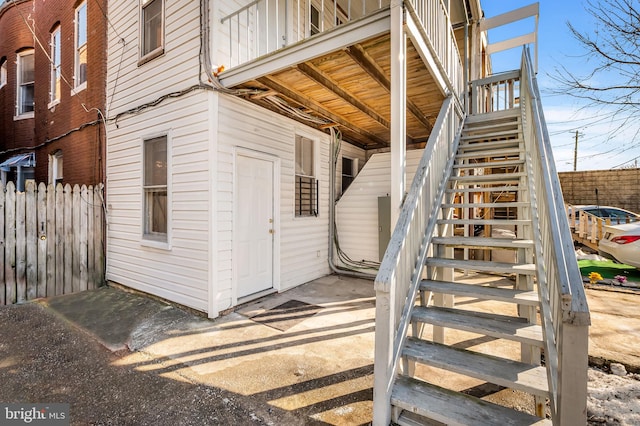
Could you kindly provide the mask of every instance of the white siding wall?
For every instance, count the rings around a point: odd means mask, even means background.
[[[350,258],[357,261],[361,260],[378,261],[379,257],[378,236],[379,232],[378,223],[378,197],[389,195],[391,190],[390,179],[390,153],[379,153],[372,156],[336,205],[336,218],[340,247]],[[407,150],[406,175],[406,188],[409,189],[419,162],[423,152],[422,150]]]
[[[198,83],[200,38],[199,1],[179,2],[165,0],[165,47],[163,55],[138,66],[140,53],[139,34],[139,1],[109,2],[109,19],[111,23],[108,28],[107,93],[107,104],[110,117],[136,106],[152,101],[167,93],[182,90]]]
[[[209,120],[207,101],[209,94],[195,91],[189,95],[163,103],[140,114],[123,117],[118,124],[118,128],[110,125],[107,149],[107,201],[108,217],[107,240],[107,279],[149,293],[201,310],[207,310],[209,271],[209,136],[208,132]],[[142,237],[143,207],[142,174],[143,170],[142,145],[143,139],[162,134],[168,134],[169,247],[163,248],[148,247]]]
[[[211,93],[196,91],[175,99],[167,99],[155,106],[143,107],[168,93],[180,91],[198,83],[200,37],[199,22],[199,2],[179,2],[165,1],[165,46],[163,55],[139,66],[139,1],[121,1],[111,3],[109,9],[107,84],[108,117],[112,118],[121,112],[143,106],[140,112],[123,116],[115,123],[108,123],[107,166],[107,279],[201,310],[207,310],[209,274],[210,181],[209,177],[210,115],[208,108]],[[142,175],[142,139],[168,134],[170,245],[164,248],[151,247],[142,240],[143,208]]]
[[[217,266],[218,310],[227,309],[233,303],[233,260],[232,256],[233,240],[233,192],[234,156],[237,148],[250,149],[271,155],[280,159],[280,219],[275,231],[279,234],[279,279],[275,286],[282,291],[328,274],[328,203],[329,173],[329,136],[289,119],[230,96],[219,95],[219,111],[217,169],[217,223],[218,241]],[[316,177],[320,180],[319,217],[294,218],[294,150],[296,133],[317,140],[320,157],[318,163],[320,170]]]

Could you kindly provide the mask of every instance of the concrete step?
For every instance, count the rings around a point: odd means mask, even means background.
[[[426,419],[431,419],[444,424],[459,425],[493,426],[497,424],[506,425],[551,425],[550,421],[536,417],[532,415],[494,404],[469,395],[462,394],[405,376],[398,376],[392,391],[391,404],[404,410],[396,421],[399,425],[433,424]],[[411,421],[404,423],[404,415],[408,416]],[[422,423],[415,415],[425,417]]]
[[[420,284],[420,289],[424,291],[430,291],[435,293],[450,294],[458,296],[471,297],[484,300],[492,300],[530,306],[539,306],[539,295],[534,291],[522,290],[518,290],[507,288],[490,287],[480,285],[432,280],[423,280]]]
[[[469,332],[522,343],[538,347],[543,347],[543,338],[541,326],[529,323],[523,318],[449,308],[415,306],[412,313],[412,322],[428,324],[465,331]]]
[[[452,347],[425,340],[409,337],[406,342],[403,351],[403,356],[422,364],[461,374],[512,389],[543,397],[549,397],[549,392],[546,369],[542,367],[472,351]]]

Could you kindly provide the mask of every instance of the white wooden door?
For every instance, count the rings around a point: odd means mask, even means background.
[[[274,162],[264,159],[238,154],[236,164],[237,188],[236,230],[237,266],[237,297],[239,298],[273,288],[274,214]]]

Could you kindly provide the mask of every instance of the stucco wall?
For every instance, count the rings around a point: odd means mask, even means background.
[[[615,206],[636,212],[640,212],[640,169],[603,170],[559,173],[559,176],[565,202],[573,204],[595,204]],[[598,198],[596,199],[596,187],[598,191]]]

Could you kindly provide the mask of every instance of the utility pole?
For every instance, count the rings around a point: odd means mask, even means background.
[[[579,133],[577,129],[575,132],[575,137],[574,156],[573,172],[577,171],[577,161],[578,143],[578,139]]]

